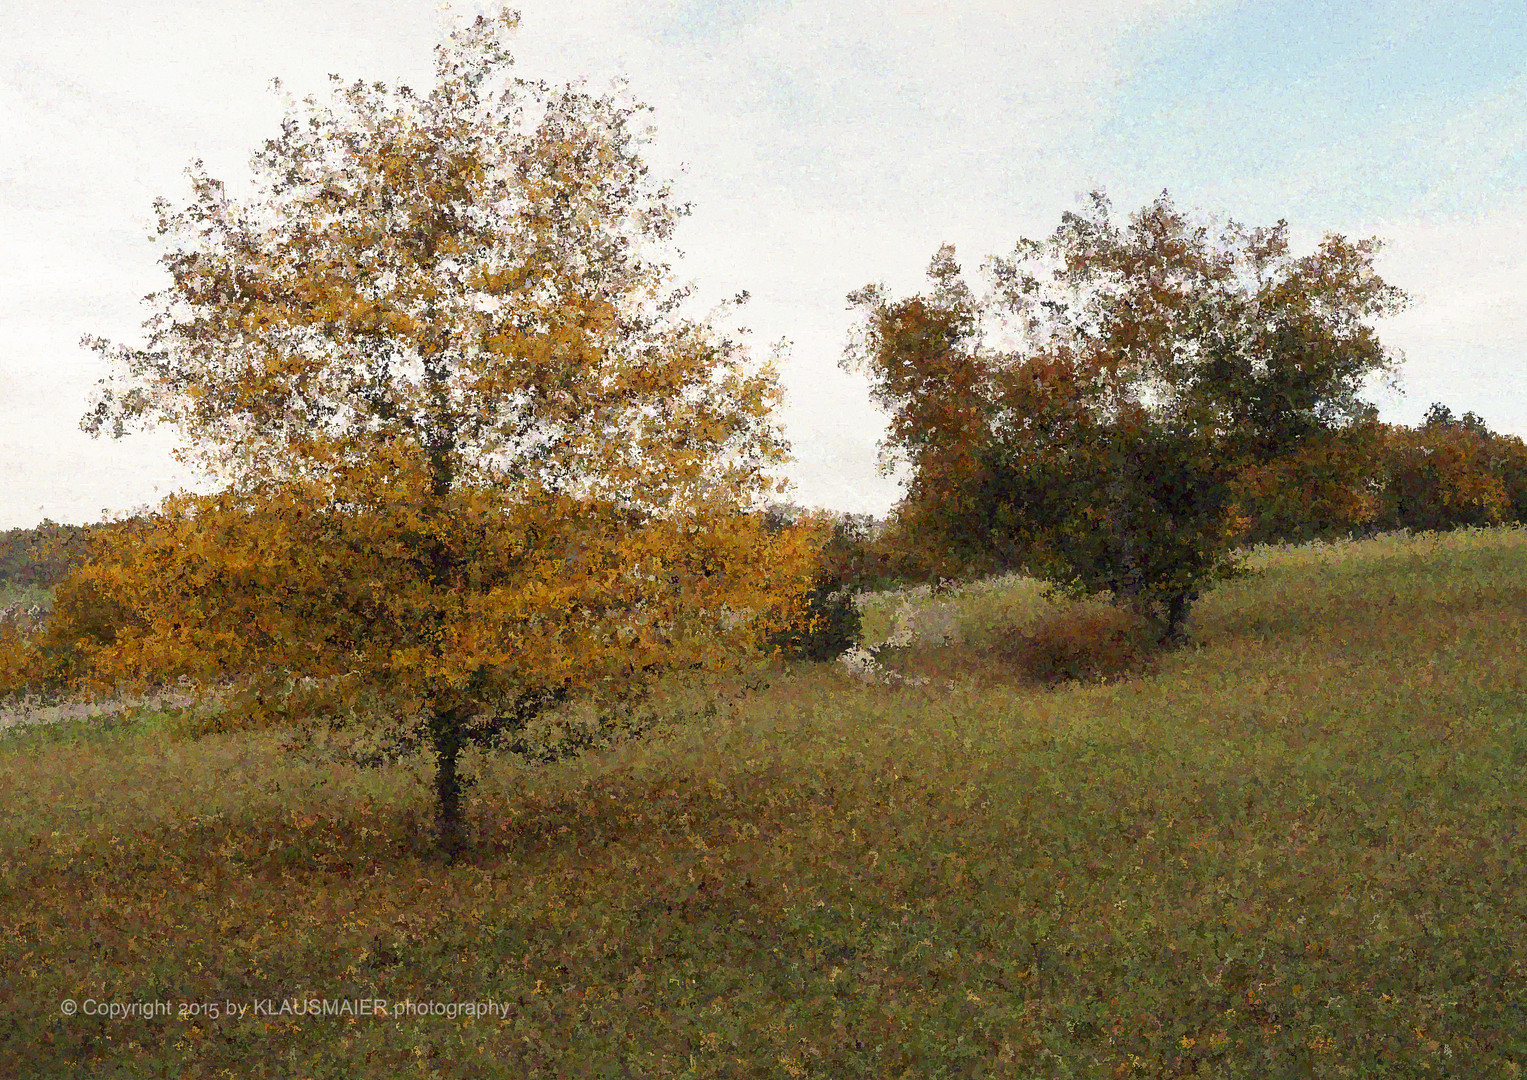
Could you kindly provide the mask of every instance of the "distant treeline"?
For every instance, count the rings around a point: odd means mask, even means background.
[[[52,588],[86,557],[89,547],[89,537],[104,526],[62,524],[45,519],[41,524],[32,528],[19,528],[0,532],[0,586]]]

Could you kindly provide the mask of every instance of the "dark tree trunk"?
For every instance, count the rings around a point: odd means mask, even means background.
[[[1167,621],[1165,641],[1170,644],[1181,643],[1185,637],[1185,624],[1192,606],[1198,597],[1197,590],[1190,589],[1174,594],[1169,600],[1167,606]]]
[[[437,830],[440,847],[448,857],[453,857],[462,851],[466,844],[461,808],[462,785],[457,770],[460,751],[463,744],[460,709],[435,706],[430,725],[437,762],[435,785],[437,800]]]
[[[441,504],[453,488],[454,472],[451,456],[457,443],[444,390],[445,379],[439,355],[425,356],[426,375],[436,407],[435,428],[423,440],[429,456],[430,502],[426,516],[431,521],[422,546],[426,572],[436,596],[451,592],[460,561],[448,548],[443,527],[437,527]],[[476,710],[449,695],[444,699],[430,697],[430,729],[436,756],[437,831],[440,848],[448,859],[454,859],[467,845],[461,809],[462,784],[457,770],[460,752],[466,740],[463,726]],[[442,618],[437,609],[430,621],[430,652],[437,658],[441,656]]]

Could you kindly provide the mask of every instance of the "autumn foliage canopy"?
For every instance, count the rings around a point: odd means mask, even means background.
[[[914,467],[912,484],[898,515],[903,531],[974,561],[1032,573],[1073,594],[1103,593],[1158,620],[1166,638],[1176,638],[1201,587],[1243,572],[1232,551],[1251,523],[1236,500],[1248,470],[1275,470],[1297,460],[1318,498],[1341,499],[1358,463],[1347,439],[1373,416],[1357,395],[1364,379],[1394,366],[1367,320],[1396,310],[1406,299],[1373,272],[1374,244],[1328,235],[1316,253],[1299,259],[1289,255],[1286,224],[1251,230],[1231,222],[1216,235],[1178,211],[1165,193],[1119,229],[1110,222],[1107,198],[1095,192],[1086,211],[1066,214],[1050,239],[1020,241],[1012,255],[986,263],[990,292],[979,299],[962,280],[952,247],[942,247],[930,266],[931,293],[897,301],[874,285],[849,295],[863,317],[844,364],[870,374],[875,395],[892,416],[887,448]]]
[[[770,531],[752,509],[787,450],[768,418],[780,395],[773,364],[753,365],[741,345],[676,314],[684,291],[668,292],[667,268],[647,255],[685,212],[647,178],[632,128],[639,106],[511,78],[503,38],[517,19],[508,14],[466,28],[437,50],[437,83],[427,95],[379,84],[338,87],[331,107],[309,98],[255,158],[257,193],[241,202],[195,166],[195,200],[183,210],[157,204],[171,285],[156,295],[145,348],[90,342],[118,367],[84,424],[118,436],[138,423],[170,422],[181,430],[194,460],[224,484],[214,496],[179,495],[102,549],[74,584],[121,609],[117,633],[77,641],[81,671],[100,684],[239,681],[255,689],[269,673],[311,678],[330,688],[335,709],[360,688],[387,693],[401,725],[423,725],[437,754],[442,839],[462,841],[456,759],[465,744],[491,740],[566,695],[628,689],[658,672],[736,665],[800,615],[824,534],[812,523]]]

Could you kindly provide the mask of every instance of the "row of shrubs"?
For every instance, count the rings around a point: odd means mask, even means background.
[[[1310,444],[1277,465],[1243,473],[1234,496],[1246,526],[1243,543],[1300,543],[1400,530],[1425,531],[1527,522],[1527,443],[1518,437],[1495,434],[1472,412],[1456,420],[1444,406],[1434,405],[1421,426],[1411,428],[1371,423]],[[896,518],[882,525],[866,515],[839,515],[813,598],[814,632],[796,652],[816,661],[833,657],[858,644],[859,622],[853,595],[918,582],[935,584],[1010,569],[994,562],[956,561],[944,554],[921,549]],[[1006,635],[988,660],[1038,683],[1130,676],[1150,669],[1157,651],[1146,621],[1123,610],[1102,609],[1061,614],[1030,633]]]
[[[1527,522],[1527,445],[1520,437],[1497,434],[1472,412],[1457,418],[1444,406],[1436,403],[1416,429],[1370,422],[1313,442],[1273,466],[1246,470],[1234,494],[1246,527],[1243,543],[1294,543],[1371,535],[1394,530],[1431,531]],[[883,523],[866,514],[839,514],[812,594],[810,630],[782,635],[777,641],[787,654],[813,660],[831,659],[858,643],[860,628],[856,594],[918,583],[934,584],[1011,569],[992,560],[959,559],[921,547],[897,517]],[[1080,639],[1106,638],[1119,659],[1101,666],[1121,670],[1138,667],[1138,627],[1133,620],[1107,620],[1107,626],[1084,627]],[[1094,663],[1093,650],[1061,633],[1052,666],[1065,677],[1077,677],[1070,667]],[[802,511],[788,504],[767,511],[777,524],[793,521]]]
[[[1446,407],[1435,403],[1417,428],[1370,423],[1311,445],[1274,466],[1248,471],[1236,495],[1251,524],[1246,543],[1298,542],[1399,530],[1430,531],[1527,522],[1527,445],[1521,438],[1494,433],[1473,412],[1456,419]]]
[[[1237,501],[1249,524],[1245,543],[1293,543],[1406,529],[1421,531],[1527,522],[1527,445],[1521,438],[1493,433],[1473,412],[1456,419],[1438,403],[1417,429],[1373,423],[1311,445],[1275,465],[1247,471],[1237,489]],[[884,523],[867,514],[835,514],[834,535],[825,552],[819,588],[879,591],[973,569],[942,562],[938,553],[924,551],[898,530],[896,519]],[[0,533],[0,586],[55,586],[86,556],[91,535],[112,525],[69,525],[46,521],[37,527]],[[778,504],[763,512],[776,528],[796,521],[805,511],[791,504]]]

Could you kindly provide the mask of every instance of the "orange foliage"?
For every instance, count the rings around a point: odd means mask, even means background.
[[[1382,461],[1383,491],[1382,519],[1388,524],[1420,530],[1496,524],[1511,517],[1513,507],[1503,467],[1509,460],[1509,454],[1496,453],[1497,437],[1455,426],[1436,426],[1417,429],[1393,428],[1387,430]]]
[[[1373,473],[1382,445],[1382,428],[1372,422],[1340,430],[1316,433],[1298,441],[1289,453],[1245,466],[1232,484],[1237,503],[1248,519],[1246,542],[1291,542],[1351,533],[1375,522],[1381,511],[1380,482]]]

